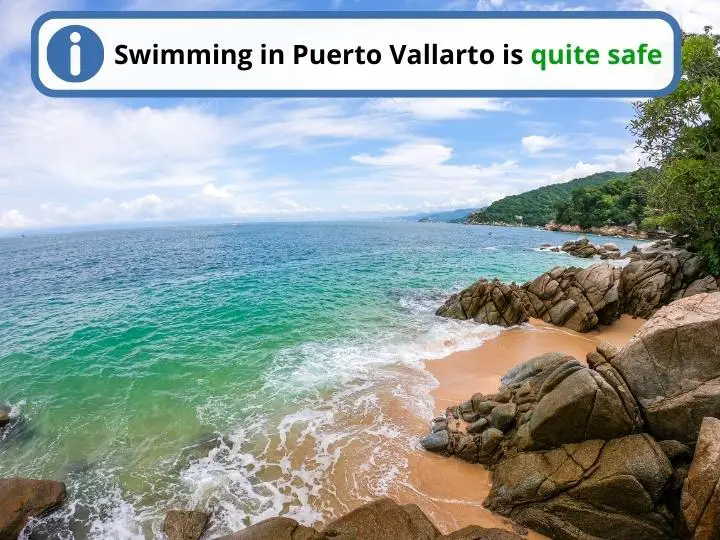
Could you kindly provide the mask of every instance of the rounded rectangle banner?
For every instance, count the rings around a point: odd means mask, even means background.
[[[32,29],[32,80],[40,92],[56,97],[205,96],[425,97],[594,96],[651,97],[669,93],[680,81],[681,29],[671,16],[662,12],[171,12],[51,12],[39,18]]]

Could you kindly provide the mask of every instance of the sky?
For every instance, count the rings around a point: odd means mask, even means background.
[[[720,0],[192,0],[0,0],[0,233],[88,225],[200,220],[229,221],[348,219],[410,214],[425,211],[483,206],[504,196],[606,170],[629,171],[637,168],[642,159],[626,126],[633,114],[631,99],[260,99],[61,99],[44,97],[31,85],[29,71],[29,38],[31,25],[40,14],[53,10],[160,10],[183,9],[208,10],[563,10],[656,9],[672,13],[686,31],[700,31],[707,24],[720,28]]]

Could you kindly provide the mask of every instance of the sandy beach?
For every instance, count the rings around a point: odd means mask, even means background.
[[[436,413],[467,399],[475,392],[494,393],[498,389],[500,378],[512,367],[539,354],[556,351],[568,353],[583,361],[587,353],[593,350],[600,341],[607,341],[620,346],[627,342],[645,321],[624,316],[613,325],[586,334],[582,334],[550,326],[535,320],[529,325],[508,330],[473,350],[455,353],[444,359],[425,362],[427,368],[440,385],[432,392]],[[489,527],[511,528],[506,520],[483,509],[482,503],[489,491],[491,484],[490,472],[482,466],[421,451],[410,453],[408,485],[393,495],[402,502],[416,502],[434,521],[445,532],[473,524]],[[537,539],[545,537],[530,531],[528,538]],[[418,435],[425,435],[426,427]]]

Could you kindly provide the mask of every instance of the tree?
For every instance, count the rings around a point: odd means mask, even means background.
[[[637,145],[657,168],[657,173],[648,178],[650,205],[659,210],[660,217],[653,217],[653,222],[687,235],[691,246],[705,253],[714,274],[720,273],[720,56],[718,52],[720,36],[713,34],[711,28],[707,27],[704,34],[686,34],[683,38],[682,58],[683,77],[676,89],[668,95],[635,104],[636,116],[629,128],[638,138]]]

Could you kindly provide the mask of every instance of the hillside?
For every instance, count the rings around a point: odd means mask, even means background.
[[[598,185],[587,186],[573,190],[570,196],[556,206],[555,222],[560,225],[577,225],[585,229],[607,225],[624,226],[633,223],[640,225],[646,216],[651,215],[652,211],[648,206],[647,179],[658,172],[648,167]]]
[[[404,217],[401,219],[408,221],[433,222],[462,223],[470,214],[479,210],[478,208],[465,208],[446,211],[442,211],[423,213]]]
[[[581,178],[575,179],[565,183],[553,184],[520,194],[506,197],[493,203],[487,208],[469,215],[465,224],[488,224],[497,223],[516,224],[516,216],[522,216],[522,223],[529,226],[542,226],[555,218],[558,205],[569,199],[573,190],[590,186],[603,184],[611,180],[624,176],[627,173],[610,172],[608,171]]]

